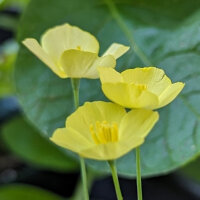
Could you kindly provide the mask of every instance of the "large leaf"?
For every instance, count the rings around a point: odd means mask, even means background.
[[[200,115],[200,108],[199,104],[200,96],[200,92],[198,82],[200,82],[200,54],[198,53],[200,38],[200,20],[200,12],[198,9],[200,5],[200,1],[194,0],[189,1],[185,0],[154,1],[142,0],[111,1],[89,0],[82,1],[80,0],[61,0],[57,1],[51,0],[34,0],[29,5],[21,21],[20,27],[18,35],[19,42],[27,37],[33,37],[39,39],[42,33],[49,27],[67,22],[80,27],[93,33],[100,41],[102,53],[112,42],[120,42],[131,46],[131,50],[126,55],[119,59],[118,66],[124,66],[117,69],[121,70],[136,66],[155,65],[164,69],[173,81],[182,81],[186,82],[186,87],[180,96],[171,104],[160,110],[160,120],[147,139],[145,143],[141,148],[142,160],[142,173],[146,176],[166,173],[184,164],[200,153],[200,127],[199,123]],[[41,62],[26,49],[21,47],[17,61],[17,66],[15,75],[18,95],[25,112],[31,121],[47,136],[51,136],[52,132],[58,127],[64,126],[65,119],[72,111],[73,104],[72,99],[72,93],[69,80],[62,80],[57,77]],[[81,104],[86,100],[90,101],[104,99],[100,87],[99,80],[81,80]],[[123,175],[131,176],[135,175],[135,161],[134,153],[132,152],[118,160],[117,164],[119,172]],[[90,165],[99,170],[107,171],[107,165],[103,162],[88,161]]]
[[[14,7],[18,9],[23,9],[29,1],[30,0],[1,0],[0,3],[0,10],[2,9],[6,9],[10,7]]]
[[[17,41],[9,40],[7,41],[1,45],[0,46],[0,97],[2,97],[10,95],[14,93],[13,84],[13,69],[14,63],[18,49],[18,44],[15,42]]]
[[[0,199],[5,200],[43,200],[59,200],[64,199],[53,193],[52,192],[46,191],[44,190],[33,186],[21,184],[12,184],[14,185],[9,185],[1,187],[0,188]]]
[[[2,138],[4,141],[13,152],[27,162],[35,165],[41,168],[49,169],[59,171],[64,171],[73,170],[77,168],[77,163],[70,158],[65,154],[57,146],[50,142],[48,138],[42,137],[38,131],[33,127],[26,122],[22,117],[19,117],[14,119],[5,125],[4,126],[2,132]]]
[[[190,180],[196,182],[200,187],[200,176],[199,172],[200,164],[200,160],[199,158],[195,160],[182,168],[178,171],[178,174],[182,176],[183,177],[185,177]]]

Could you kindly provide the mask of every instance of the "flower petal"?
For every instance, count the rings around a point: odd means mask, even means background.
[[[113,103],[100,101],[96,101],[96,102],[89,103],[91,102],[87,102],[82,106],[81,106],[72,114],[67,118],[66,123],[66,127],[69,127],[81,133],[84,137],[89,138],[92,142],[93,140],[90,131],[90,125],[96,123],[96,121],[100,121],[101,122],[106,120],[109,124],[114,122],[118,124],[126,113],[125,109],[122,107]]]
[[[72,26],[68,24],[64,24],[64,25],[57,26],[46,31],[43,35],[41,39],[42,48],[52,57],[54,61],[58,61],[59,60],[61,55],[65,50],[74,49],[81,49],[81,50],[90,52],[98,54],[99,48],[99,44],[97,40],[94,36],[87,32],[82,30],[76,26]]]
[[[152,93],[146,90],[142,91],[136,86],[133,84],[129,84],[121,82],[117,83],[103,83],[102,85],[102,89],[107,98],[116,103],[124,107],[131,108],[142,108],[140,107],[146,108],[159,105],[158,104],[158,97]]]
[[[25,39],[22,43],[34,54],[43,62],[56,74],[60,77],[62,78],[66,78],[67,76],[60,68],[59,70],[59,66],[57,66],[51,58],[41,47],[37,41],[38,40],[36,40],[32,38],[29,38]]]
[[[120,143],[127,144],[127,146],[129,142],[135,143],[134,146],[139,146],[140,144],[137,145],[137,140],[140,138],[144,139],[153,127],[158,120],[159,118],[159,113],[154,111],[142,109],[134,109],[126,114],[123,118],[120,125],[119,130],[119,139]]]
[[[87,52],[76,50],[67,50],[66,52],[65,50],[60,59],[60,64],[67,75],[72,78],[78,78],[87,77],[88,74],[87,73],[95,61],[98,57],[96,53]]]
[[[160,80],[156,82],[157,81],[153,82],[153,81],[148,84],[147,86],[149,91],[150,91],[155,94],[159,96],[166,88],[172,84],[170,79],[165,75]]]
[[[125,82],[129,83],[142,84],[146,85],[149,91],[157,95],[160,95],[170,84],[171,86],[171,80],[166,76],[164,71],[155,67],[146,67],[142,68],[138,68],[125,70],[126,71],[122,72],[122,77],[123,77]]]
[[[142,68],[138,68],[130,69],[126,70],[121,73],[123,77],[125,82],[131,83],[134,82],[136,84],[154,84],[158,82],[162,79],[165,74],[165,72],[161,69],[154,67],[144,67]]]
[[[183,88],[185,84],[181,82],[177,82],[177,83],[172,84],[165,90],[163,92],[159,97],[159,105],[153,109],[155,109],[160,108],[167,105],[168,104],[175,99],[178,94],[180,93]]]
[[[70,128],[60,128],[55,130],[55,131],[50,139],[51,140],[56,144],[63,147],[75,152],[78,153],[84,149],[91,148],[94,144],[95,143],[91,143],[90,140],[89,140],[80,133],[76,131],[69,127]]]
[[[97,54],[95,53],[88,52],[76,50],[68,50],[63,53],[60,60],[60,64],[65,72],[69,77],[76,78],[90,78],[92,79],[97,78],[99,77],[98,73],[97,68],[103,66],[110,67],[114,67],[116,63],[114,58],[111,56],[106,56],[99,58]]]
[[[106,56],[98,57],[93,64],[88,72],[88,75],[93,78],[99,78],[99,74],[98,69],[102,68],[106,68],[111,69],[115,67],[116,65],[116,61],[114,57],[110,55],[108,55]]]
[[[100,79],[102,84],[108,82],[110,83],[121,82],[123,81],[121,74],[112,68],[110,68],[100,67],[102,68],[98,68]]]
[[[120,44],[116,43],[114,43],[111,45],[110,46],[103,55],[103,56],[107,55],[111,55],[116,59],[123,55],[124,54],[128,51],[130,47]]]
[[[107,144],[101,144],[94,146],[91,147],[83,150],[80,154],[81,155],[84,157],[97,160],[113,160],[118,158],[122,156],[132,149],[129,145],[129,147],[120,145],[120,143],[109,143]],[[141,143],[143,139],[139,138],[140,142]],[[132,145],[130,146],[132,147]]]

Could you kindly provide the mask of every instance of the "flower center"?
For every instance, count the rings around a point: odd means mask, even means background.
[[[95,125],[91,124],[90,127],[90,131],[93,139],[96,144],[106,144],[110,142],[113,143],[118,141],[118,127],[116,123],[109,124],[107,121],[103,121],[103,122],[96,121]]]

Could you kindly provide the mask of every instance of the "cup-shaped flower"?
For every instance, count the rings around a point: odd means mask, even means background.
[[[180,82],[172,83],[170,79],[166,76],[164,70],[154,67],[146,67],[142,68],[137,68],[125,70],[121,74],[113,69],[99,68],[100,78],[102,86],[102,89],[106,97],[112,101],[124,107],[131,108],[136,108],[155,109],[160,108],[168,104],[175,99],[178,94],[180,93],[184,86],[184,83]]]
[[[108,102],[96,101],[98,102],[86,102],[83,106],[79,107],[76,111],[67,118],[65,128],[60,128],[55,131],[50,139],[55,143],[60,146],[68,149],[86,158],[94,159],[99,160],[111,160],[116,159],[122,156],[128,152],[132,149],[142,144],[145,138],[153,127],[157,121],[159,117],[158,113],[150,110],[140,109],[136,109],[131,111],[127,113],[124,108],[114,103]]]
[[[116,59],[125,53],[129,48],[129,47],[117,43],[113,43],[101,57],[98,56],[99,50],[99,44],[97,40],[94,36],[87,32],[82,30],[76,26],[72,26],[68,24],[57,26],[48,30],[42,35],[41,40],[41,45],[33,38],[29,38],[25,39],[22,43],[34,54],[42,61],[55,73],[62,78],[68,78],[66,77],[75,78],[89,78],[94,79],[99,77],[97,69],[99,67],[109,67],[114,68],[116,65]]]

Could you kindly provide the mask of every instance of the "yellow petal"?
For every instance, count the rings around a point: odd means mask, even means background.
[[[121,82],[123,81],[121,74],[112,68],[110,68],[100,67],[102,68],[98,68],[100,79],[102,84],[108,82],[110,83]]]
[[[84,51],[86,51],[98,54],[99,48],[99,44],[95,37],[89,33],[80,29],[79,27],[68,25],[70,24],[65,24],[63,25],[57,26],[46,31],[43,35],[41,39],[42,48],[52,57],[55,62],[59,60],[61,55],[65,50],[74,49],[78,49]]]
[[[76,78],[90,78],[92,79],[97,78],[99,77],[98,73],[97,68],[102,66],[109,67],[114,67],[116,63],[114,58],[111,56],[106,56],[99,58],[97,54],[95,53],[88,52],[76,50],[66,50],[62,55],[60,60],[60,64],[65,72],[69,77]]]
[[[178,94],[180,93],[183,88],[185,84],[181,82],[177,82],[177,83],[172,84],[165,90],[163,92],[159,97],[159,105],[153,109],[164,107],[162,106],[164,106],[168,104],[175,99]]]
[[[107,56],[98,57],[93,64],[88,72],[89,76],[92,78],[99,78],[99,74],[98,69],[103,68],[101,67],[106,68],[107,68],[111,69],[115,67],[116,65],[116,61],[114,57],[110,55],[105,55]]]
[[[81,151],[80,155],[82,155],[84,157],[97,160],[113,160],[118,158],[122,156],[126,153],[128,152],[127,149],[127,147],[122,146],[118,143],[110,143],[106,144],[102,144],[91,147],[82,151]],[[139,140],[141,140],[140,138]]]
[[[152,93],[159,95],[170,85],[171,85],[171,80],[167,77],[162,69],[159,69],[155,67],[145,67],[143,68],[138,68],[125,70],[122,74],[123,77],[125,82],[129,83],[142,84],[146,85],[148,90]]]
[[[60,64],[67,75],[72,78],[78,78],[87,77],[88,74],[87,74],[93,64],[98,57],[96,53],[87,52],[76,50],[68,50],[63,53],[60,60]]]
[[[133,84],[129,84],[121,82],[118,83],[103,83],[102,85],[102,89],[107,98],[116,103],[124,107],[131,108],[146,108],[159,105],[158,104],[158,97],[150,92],[146,90],[142,91],[138,87]]]
[[[34,54],[42,61],[56,74],[60,77],[62,78],[66,78],[67,77],[65,73],[58,67],[60,66],[57,66],[48,54],[44,51],[36,40],[32,38],[29,38],[25,39],[22,43]]]
[[[119,131],[119,139],[120,143],[128,144],[129,140],[137,146],[141,144],[139,144],[137,145],[137,139],[140,138],[144,139],[151,130],[159,118],[159,116],[158,112],[150,111],[152,110],[138,109],[134,109],[126,114],[123,118],[120,124]]]
[[[147,87],[148,87],[148,90],[155,94],[159,96],[166,88],[172,84],[170,79],[165,75],[164,74],[163,78],[157,81],[153,82],[153,81],[149,83]]]
[[[150,132],[153,127],[158,120],[159,116],[157,112],[154,112],[150,110],[138,109],[137,110],[133,110],[126,114],[123,118],[120,124],[119,131],[119,138],[118,147],[120,150],[121,154],[116,155],[119,157],[127,153],[133,149],[139,146],[144,143],[145,138]]]
[[[78,132],[71,128],[58,128],[60,129],[56,129],[56,131],[55,131],[50,139],[52,141],[56,144],[63,147],[75,152],[78,153],[86,148],[90,148],[95,144],[93,143],[92,143],[85,137],[80,133],[82,132]]]
[[[139,68],[129,69],[122,72],[121,74],[123,77],[125,82],[129,83],[142,84],[154,84],[158,82],[162,79],[165,74],[163,70],[155,67],[145,67],[143,68]]]
[[[111,45],[110,46],[103,55],[103,56],[107,55],[111,55],[116,59],[123,55],[124,54],[128,51],[130,47],[120,44],[116,43],[114,43]]]
[[[95,124],[98,120],[100,122],[104,121],[107,121],[108,123],[112,123],[114,122],[119,123],[121,119],[126,113],[125,109],[122,107],[113,103],[108,102],[96,101],[96,102],[89,103],[91,102],[87,102],[82,106],[81,106],[72,114],[67,118],[66,123],[66,127],[70,127],[78,132],[80,132],[84,137],[89,138],[92,142],[93,140],[90,131],[90,126],[91,124]]]

